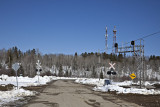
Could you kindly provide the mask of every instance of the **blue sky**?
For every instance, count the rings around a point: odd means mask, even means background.
[[[113,29],[116,25],[117,33],[117,42],[120,44],[131,41],[155,32],[160,31],[160,0],[0,0],[0,49],[5,48],[7,49],[16,46],[23,51],[30,49],[37,48],[44,54],[52,53],[56,53],[73,54],[76,52],[79,54],[83,52],[97,52],[98,49],[103,50],[105,49],[105,28],[107,25],[109,34],[108,41],[108,47],[112,47],[112,43]],[[152,55],[150,54],[160,55],[160,41],[160,34],[156,35],[145,39],[145,55]],[[111,52],[111,50],[108,51]]]

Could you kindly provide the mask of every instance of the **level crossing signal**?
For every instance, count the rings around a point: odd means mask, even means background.
[[[112,63],[114,64],[110,63],[109,62],[110,66],[109,69],[111,70],[106,73],[109,75],[116,75],[117,73],[115,71],[114,65],[117,63]]]

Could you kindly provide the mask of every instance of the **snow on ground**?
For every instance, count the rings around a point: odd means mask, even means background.
[[[112,84],[103,86],[104,84],[104,79],[101,79],[99,82],[99,79],[83,79],[85,78],[81,79],[83,78],[75,80],[76,83],[86,84],[90,84],[95,85],[97,86],[92,89],[95,91],[103,91],[101,92],[116,91],[118,95],[120,93],[126,94],[129,93],[136,94],[151,95],[151,94],[153,95],[160,94],[160,91],[158,90],[156,90],[152,89],[148,90],[145,88],[140,89],[138,88],[132,88],[134,87],[128,88],[124,88],[120,86],[129,86],[133,83],[131,81],[117,82],[112,82]],[[151,85],[151,83],[147,82],[143,83],[147,86],[147,85]],[[137,84],[139,84],[138,82]]]
[[[17,91],[16,86],[17,86],[16,77],[12,76],[10,77],[6,75],[1,75],[0,78],[0,85],[4,86],[9,84],[13,84],[15,86],[13,90],[9,91],[0,91],[0,105],[4,104],[5,103],[11,102],[22,98],[25,96],[32,96],[36,94],[36,92],[25,90],[20,87],[24,86],[22,87],[33,86],[44,85],[48,82],[53,81],[51,80],[65,79],[76,80],[77,78],[60,77],[50,76],[42,76],[44,77],[40,76],[38,76],[40,77],[36,76],[32,78],[26,77],[21,77],[23,76],[18,77],[18,88],[19,88]],[[38,83],[38,79],[39,77],[39,81]]]
[[[152,89],[148,90],[145,88],[140,89],[136,88],[124,88],[117,85],[106,85],[104,86],[94,87],[93,90],[96,91],[108,92],[108,90],[112,91],[116,91],[118,95],[120,93],[127,94],[129,93],[136,94],[151,95],[155,95],[160,94],[160,91],[158,90],[156,90]]]
[[[39,76],[39,83],[38,80],[38,76],[33,77],[35,78],[23,77],[18,77],[18,83],[19,87],[26,86],[31,86],[44,85],[48,82],[50,82],[52,80],[56,80],[56,77],[52,76],[43,76],[45,77]],[[12,85],[17,86],[16,77],[10,77],[6,75],[1,75],[0,78],[0,85],[14,84]]]
[[[45,76],[43,77],[39,76],[39,83],[38,80],[38,76],[33,77],[35,78],[23,77],[18,77],[18,82],[19,88],[17,91],[16,87],[13,90],[9,91],[0,91],[0,105],[2,105],[2,104],[17,100],[24,97],[25,96],[32,96],[36,94],[36,92],[25,90],[21,88],[22,86],[27,87],[25,86],[30,86],[45,85],[46,83],[51,81],[52,80],[56,80],[57,78],[53,76]],[[6,75],[1,75],[0,78],[0,85],[4,86],[5,85],[10,84],[14,84],[12,85],[17,86],[16,77],[10,77]]]
[[[67,79],[71,80],[75,80],[79,78],[76,77],[56,77],[54,78],[58,80],[59,79],[65,80]]]
[[[112,91],[116,91],[118,93],[122,93],[127,94],[125,93],[142,94],[146,95],[151,94],[160,94],[160,91],[157,91],[153,89],[149,90],[145,89],[131,88],[124,88],[119,86],[130,86],[132,83],[131,81],[117,82],[112,82],[112,85],[108,85],[104,86],[104,79],[100,79],[88,78],[72,78],[64,77],[46,76],[43,77],[39,76],[35,76],[34,78],[24,77],[18,77],[18,81],[19,87],[18,91],[15,87],[13,90],[9,91],[0,91],[0,105],[6,103],[20,99],[24,97],[25,96],[31,96],[36,94],[36,92],[34,92],[22,89],[21,87],[24,86],[24,87],[29,86],[33,86],[44,85],[48,82],[53,81],[51,80],[66,79],[75,80],[76,83],[87,84],[95,85],[97,86],[92,89],[96,91],[100,91],[107,92],[108,90]],[[2,86],[9,84],[14,84],[12,85],[17,86],[16,79],[16,77],[10,77],[6,75],[1,75],[0,78],[0,85],[4,85]],[[153,83],[147,82],[143,83],[146,85],[151,85],[155,83]],[[135,84],[140,84],[138,83],[134,83]],[[38,79],[39,77],[39,81],[38,83]]]
[[[104,79],[100,79],[99,81],[99,79],[87,78],[79,78],[75,80],[76,83],[87,84],[101,86],[103,86],[104,82]]]
[[[25,96],[32,96],[36,94],[35,92],[27,91],[29,90],[20,89],[16,90],[18,89],[14,89],[10,91],[0,91],[0,105],[2,105],[2,104],[14,101],[20,99]]]

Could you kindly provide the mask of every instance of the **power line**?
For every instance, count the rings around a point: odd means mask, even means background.
[[[139,41],[138,40],[146,38],[154,35],[160,33],[160,31],[147,35],[135,40],[135,41]],[[129,44],[131,42],[126,42],[128,43],[124,43],[123,45]],[[120,46],[121,46],[121,45],[120,44]]]
[[[104,51],[107,49],[102,49],[98,51],[100,51],[100,52]],[[109,50],[111,50],[113,48],[107,48],[108,51]]]
[[[136,40],[135,41],[146,38],[154,35],[160,33],[160,31],[153,33],[145,36]]]

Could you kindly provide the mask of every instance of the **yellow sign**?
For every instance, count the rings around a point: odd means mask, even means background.
[[[133,72],[130,76],[132,80],[133,79],[137,77],[136,76]]]

